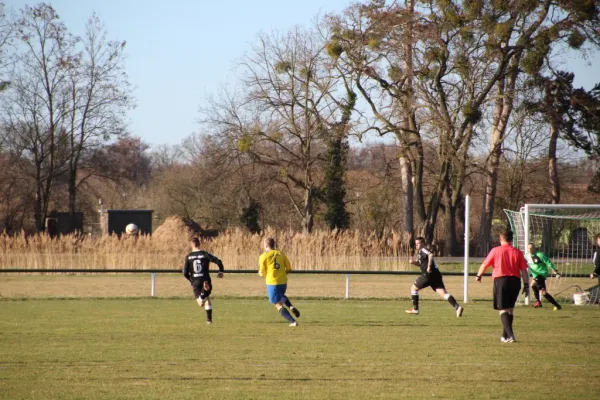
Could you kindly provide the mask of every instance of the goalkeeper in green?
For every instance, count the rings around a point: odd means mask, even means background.
[[[534,282],[532,287],[536,301],[534,308],[542,307],[540,292],[554,307],[554,311],[559,310],[562,308],[558,302],[546,291],[546,279],[549,274],[549,269],[552,269],[554,275],[560,276],[551,260],[544,254],[540,251],[536,251],[535,245],[532,243],[528,243],[528,254],[526,254],[526,259]]]

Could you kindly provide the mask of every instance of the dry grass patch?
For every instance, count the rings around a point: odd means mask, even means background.
[[[61,269],[144,269],[155,268],[166,269],[181,268],[184,256],[189,250],[189,239],[195,232],[182,218],[172,217],[157,229],[154,236],[129,237],[105,236],[98,238],[67,236],[51,239],[46,235],[22,236],[10,236],[0,233],[0,268]],[[231,229],[211,240],[203,241],[203,248],[222,259],[227,269],[255,269],[258,257],[262,251],[261,241],[266,235],[277,238],[278,247],[286,253],[291,260],[295,269],[308,270],[402,270],[409,268],[406,262],[409,253],[408,240],[395,231],[385,231],[381,236],[354,231],[318,231],[305,235],[291,230],[283,231],[266,230],[261,236],[238,229]]]

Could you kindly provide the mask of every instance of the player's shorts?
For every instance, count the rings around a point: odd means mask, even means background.
[[[495,278],[493,282],[493,304],[495,310],[502,310],[514,308],[521,289],[521,282],[520,278],[511,276],[505,276],[503,277]]]
[[[205,291],[203,283],[206,281],[201,280],[197,279],[199,280],[193,280],[192,282],[192,286],[194,293],[195,298],[198,299],[204,300],[205,298],[209,297],[212,291],[212,284],[209,280],[208,282],[208,286],[209,286],[208,290],[206,290]]]
[[[534,283],[540,291],[541,290],[546,290],[546,278],[542,276],[538,276],[533,280],[535,281]]]
[[[287,284],[281,284],[277,285],[267,285],[267,291],[270,303],[275,304],[283,300],[287,288]]]
[[[441,273],[435,268],[430,274],[424,275],[419,276],[413,284],[420,290],[427,287],[431,287],[434,292],[438,289],[445,289]]]

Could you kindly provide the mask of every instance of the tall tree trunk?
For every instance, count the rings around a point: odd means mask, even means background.
[[[481,254],[487,254],[491,246],[491,237],[492,223],[494,215],[499,166],[500,162],[505,134],[509,119],[512,112],[514,99],[514,90],[517,72],[513,71],[507,82],[505,81],[499,81],[498,85],[497,98],[495,105],[493,123],[491,128],[490,143],[490,153],[485,167],[486,179],[480,229],[480,250]]]
[[[407,156],[403,154],[399,157],[403,202],[403,209],[402,230],[403,236],[408,237],[410,246],[412,247],[414,242],[414,228],[413,205],[413,175],[410,162]]]
[[[480,234],[480,246],[482,254],[487,254],[491,246],[491,231],[494,212],[496,191],[497,187],[498,171],[502,148],[502,142],[500,136],[500,131],[494,128],[492,135],[492,149],[485,169],[486,175],[486,182],[484,194],[484,202],[482,212]]]
[[[72,166],[69,170],[68,185],[68,203],[70,219],[70,230],[72,233],[75,229],[75,217],[76,207],[77,185],[77,171],[76,167]]]
[[[550,131],[550,137],[548,159],[548,169],[551,186],[552,194],[552,198],[551,200],[552,204],[559,204],[560,200],[560,187],[558,171],[557,166],[557,149],[558,131],[557,127],[553,124],[551,124]]]
[[[434,231],[441,202],[444,193],[449,172],[449,166],[447,161],[443,161],[440,167],[440,171],[435,191],[432,193],[428,208],[427,216],[425,222],[421,227],[421,234],[425,239],[427,243],[432,243],[434,236]]]
[[[410,149],[405,148],[399,160],[400,164],[401,182],[403,193],[403,220],[402,227],[404,235],[408,236],[411,249],[414,244],[414,190],[415,190],[413,178],[414,169],[412,167],[410,159]],[[413,18],[409,19],[409,27],[404,45],[404,50],[405,54],[404,61],[404,68],[407,74],[407,79],[406,86],[408,90],[408,94],[406,100],[406,108],[409,114],[405,121],[405,126],[406,130],[404,133],[410,136],[417,135],[417,128],[414,111],[413,112],[414,104],[413,64],[413,39],[412,34]],[[414,17],[414,0],[407,0],[406,5],[410,16]]]
[[[420,140],[416,143],[416,147],[412,151],[412,163],[411,167],[413,172],[414,203],[415,213],[417,217],[417,221],[418,225],[422,226],[426,223],[427,217],[427,211],[425,207],[425,202],[423,190],[424,157],[423,147]]]
[[[308,234],[312,232],[314,221],[314,188],[308,188],[305,192],[304,204],[303,215],[303,233]]]
[[[448,187],[445,193],[445,211],[444,215],[445,219],[445,241],[444,252],[443,256],[452,256],[456,255],[458,246],[457,242],[456,227],[456,214],[457,208],[453,201],[451,191]]]
[[[36,183],[35,209],[34,218],[35,216],[36,231],[40,232],[44,231],[44,221],[45,217],[42,213],[43,206],[42,183],[38,180]]]

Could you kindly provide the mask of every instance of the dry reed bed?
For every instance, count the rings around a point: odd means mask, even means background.
[[[307,235],[292,231],[274,231],[269,229],[261,235],[251,234],[239,229],[231,229],[214,239],[203,242],[203,248],[222,259],[227,269],[256,269],[257,260],[262,250],[262,238],[268,235],[277,238],[279,248],[287,254],[296,270],[407,270],[406,260],[409,253],[408,240],[395,231],[386,231],[381,235],[356,231],[317,231]],[[98,238],[67,236],[51,239],[46,235],[27,236],[23,234],[15,236],[0,234],[0,268],[57,269],[147,269],[151,268],[168,269],[181,268],[185,254],[189,251],[189,232],[180,231],[152,236],[130,237],[105,236]]]

